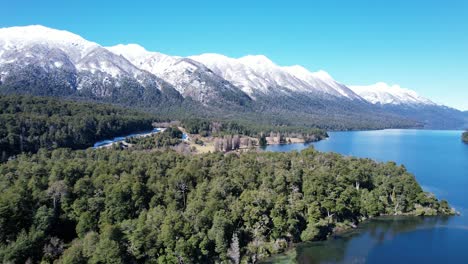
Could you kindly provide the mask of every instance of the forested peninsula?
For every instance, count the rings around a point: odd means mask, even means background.
[[[462,140],[463,142],[468,144],[468,131],[466,131],[462,133]]]
[[[36,154],[25,154],[0,165],[0,258],[3,263],[119,263],[251,263],[284,250],[293,243],[325,238],[335,230],[350,227],[365,219],[381,215],[429,215],[454,213],[446,201],[438,201],[434,196],[424,192],[413,177],[405,168],[394,163],[378,163],[371,160],[346,157],[333,153],[321,153],[310,148],[298,153],[249,152],[225,154],[220,152],[196,155],[183,155],[171,150],[149,152],[145,151],[104,149],[84,150],[57,149],[52,151],[42,149]]]

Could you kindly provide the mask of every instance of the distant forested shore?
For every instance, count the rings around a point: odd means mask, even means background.
[[[151,130],[154,124],[170,124],[172,120],[153,114],[106,104],[83,102],[77,102],[48,97],[13,95],[0,95],[0,154],[0,162],[5,161],[12,156],[22,153],[35,153],[40,148],[54,149],[62,147],[76,149],[84,149],[92,146],[97,141],[125,135],[140,131]],[[200,135],[200,137],[212,136],[219,138],[232,137],[236,135],[254,138],[261,138],[267,134],[286,135],[318,140],[327,137],[326,131],[312,127],[300,126],[261,125],[239,120],[216,120],[191,118],[173,122],[187,129],[188,133]]]

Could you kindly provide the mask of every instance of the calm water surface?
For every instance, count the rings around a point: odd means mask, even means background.
[[[405,165],[408,170],[413,173],[425,190],[433,193],[439,198],[448,200],[462,215],[458,217],[394,217],[380,218],[361,224],[357,229],[326,241],[305,243],[301,244],[287,255],[272,258],[271,263],[288,263],[292,262],[305,263],[468,263],[468,144],[462,143],[460,138],[462,131],[400,130],[379,130],[381,131],[329,132],[330,138],[313,144],[315,148],[321,151],[332,151],[347,155],[372,158],[381,161],[393,161]],[[307,144],[270,145],[265,150],[272,151],[286,151],[306,149]]]
[[[163,128],[154,128],[154,129],[147,131],[140,132],[128,134],[123,136],[115,137],[111,139],[107,139],[98,141],[93,145],[93,149],[109,146],[115,143],[125,141],[126,138],[133,137],[143,137],[150,136],[157,133],[161,132],[165,129]],[[184,133],[183,132],[182,139],[183,140],[188,140],[188,135]]]
[[[153,134],[158,133],[161,131],[161,128],[154,128],[154,129],[147,131],[140,132],[136,133],[132,133],[127,135],[111,138],[113,139],[108,139],[97,141],[93,146],[93,148],[98,148],[107,146],[112,144],[115,143],[124,141],[127,137],[139,137],[148,136]]]

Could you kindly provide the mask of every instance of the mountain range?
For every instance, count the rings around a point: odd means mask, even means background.
[[[0,94],[16,93],[70,98],[80,100],[93,100],[140,108],[176,118],[193,116],[232,119],[241,119],[280,125],[303,125],[334,129],[389,128],[397,127],[462,128],[468,124],[467,114],[452,108],[437,104],[411,90],[383,83],[367,86],[348,86],[335,80],[325,71],[312,72],[301,66],[279,66],[263,55],[250,55],[239,58],[231,58],[218,54],[204,54],[186,57],[171,56],[156,52],[151,52],[136,44],[120,45],[105,47],[69,32],[36,25],[32,26],[0,28]]]

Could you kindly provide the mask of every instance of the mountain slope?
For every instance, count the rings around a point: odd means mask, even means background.
[[[366,86],[348,86],[355,92],[370,103],[383,111],[410,118],[420,120],[424,125],[424,127],[429,129],[448,128],[460,129],[468,126],[468,118],[459,110],[434,103],[429,99],[419,95],[413,90],[402,88],[398,85],[390,85],[380,82],[375,84]]]
[[[29,47],[37,45],[43,46],[50,50],[55,49],[59,49],[66,53],[70,57],[71,61],[75,63],[83,57],[93,49],[100,46],[98,44],[86,40],[80,36],[66,31],[53,29],[38,25],[31,25],[33,26],[0,28],[0,56],[2,56],[6,53],[27,52]],[[31,52],[29,55],[33,55]]]
[[[154,105],[158,105],[168,100],[173,101],[180,101],[179,94],[170,90],[174,89],[163,80],[135,66],[127,60],[110,52],[97,44],[86,40],[70,32],[51,29],[40,26],[28,26],[0,29],[0,91],[7,93],[26,93],[37,95],[82,97],[116,103],[130,103],[129,101],[145,102]]]
[[[426,98],[421,96],[414,91],[408,89],[402,88],[398,85],[390,85],[380,82],[375,84],[366,86],[349,86],[353,91],[366,100],[371,103],[374,104],[389,105],[387,104],[398,105],[405,105],[409,106],[424,105],[430,105],[435,106],[436,104],[430,100]]]
[[[141,108],[159,113],[170,118],[186,118],[197,117],[221,119],[241,119],[263,124],[317,126],[328,129],[351,129],[405,127],[412,127],[424,124],[428,127],[453,128],[466,124],[466,117],[457,110],[437,105],[407,90],[386,88],[377,91],[373,89],[354,87],[354,91],[334,79],[324,71],[312,72],[300,66],[279,66],[263,55],[251,55],[236,59],[217,54],[205,54],[187,57],[170,56],[156,52],[151,52],[135,44],[114,46],[106,48],[72,33],[39,26],[0,28],[0,93],[15,93],[73,98],[81,100],[94,100]]]
[[[353,91],[346,86],[337,82],[326,72],[322,70],[315,72],[311,72],[299,65],[293,65],[295,66],[281,67],[286,71],[298,78],[304,81],[316,89],[321,90],[326,93],[338,97],[345,97],[354,100],[361,100],[361,98]]]
[[[237,59],[231,58],[218,54],[203,54],[189,57],[202,63],[219,75],[231,82],[235,85],[254,98],[274,93],[285,95],[289,95],[292,93],[304,93],[322,97],[345,97],[352,100],[361,99],[355,93],[345,86],[338,83],[334,80],[326,73],[322,71],[313,73],[300,66],[282,67],[277,65],[263,55],[250,55]]]
[[[241,89],[255,100],[256,111],[269,113],[287,120],[293,117],[297,120],[313,120],[326,128],[351,128],[365,127],[372,123],[385,123],[397,126],[417,125],[414,121],[404,121],[396,116],[389,115],[379,110],[373,111],[373,106],[364,100],[347,87],[334,80],[330,75],[323,71],[313,73],[300,66],[283,67],[276,64],[263,55],[247,56],[237,59],[231,58],[218,54],[203,54],[188,57],[204,64],[214,72],[226,79]],[[321,120],[325,116],[328,121]],[[360,124],[355,126],[349,123]],[[370,111],[374,113],[369,116]],[[308,121],[299,121],[306,123]]]
[[[146,51],[143,47],[135,44],[119,45],[106,48],[110,51],[124,57],[140,68],[145,70],[163,79],[172,85],[179,93],[185,97],[190,97],[196,101],[200,102],[207,106],[215,104],[226,104],[243,105],[248,104],[251,99],[244,93],[229,82],[219,76],[202,64],[188,58],[174,57],[159,53]]]

